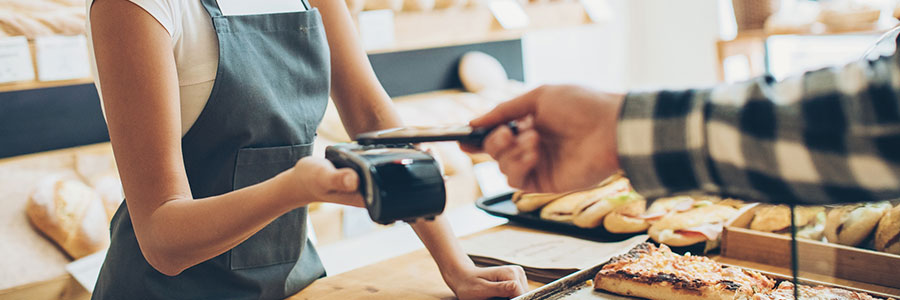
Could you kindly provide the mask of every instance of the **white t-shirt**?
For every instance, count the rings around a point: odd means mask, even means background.
[[[180,96],[182,135],[187,132],[196,120],[205,106],[210,94],[216,75],[218,60],[218,42],[212,22],[207,12],[199,0],[128,0],[147,12],[161,24],[168,32],[171,38],[171,45],[176,65]],[[99,92],[101,90],[96,64],[93,54],[90,17],[87,23],[87,35],[93,75]],[[86,0],[89,14],[93,0]]]

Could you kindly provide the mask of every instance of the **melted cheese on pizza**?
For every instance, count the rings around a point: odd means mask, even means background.
[[[775,281],[759,273],[731,267],[724,266],[706,257],[687,255],[682,256],[672,252],[668,247],[664,245],[657,247],[649,243],[645,243],[626,254],[615,258],[609,263],[603,267],[598,276],[619,276],[646,283],[668,282],[677,288],[695,290],[711,287],[723,288],[730,291],[739,292],[746,295],[751,295],[758,291],[771,290],[775,285]]]

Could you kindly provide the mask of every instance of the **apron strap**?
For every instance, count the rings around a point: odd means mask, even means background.
[[[210,17],[218,17],[223,16],[217,0],[201,0],[202,4],[207,11]],[[311,10],[312,6],[309,4],[308,0],[299,0],[307,10]]]

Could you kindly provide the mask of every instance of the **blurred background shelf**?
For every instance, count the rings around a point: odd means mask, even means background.
[[[437,10],[425,12],[400,12],[395,14],[395,43],[392,47],[380,49],[370,50],[369,54],[438,47],[520,38],[529,31],[587,25],[592,23],[583,5],[577,1],[557,1],[542,3],[533,3],[522,6],[529,18],[529,25],[519,29],[505,29],[499,24],[486,6],[482,6]]]

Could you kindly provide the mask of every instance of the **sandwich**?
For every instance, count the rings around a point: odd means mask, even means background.
[[[654,241],[676,247],[686,246],[708,241],[717,240],[723,229],[726,222],[737,214],[738,210],[730,206],[713,204],[697,207],[687,211],[671,214],[664,217],[650,226],[647,232]]]
[[[641,196],[634,192],[628,180],[623,177],[601,188],[591,197],[579,203],[575,209],[574,214],[573,223],[577,226],[584,228],[595,228],[601,225],[606,215],[619,208],[631,203],[638,202],[644,199]]]
[[[884,214],[884,215],[880,220],[876,230],[874,242],[875,249],[879,251],[900,255],[900,205],[898,205]]]
[[[616,233],[634,233],[645,232],[655,222],[672,213],[687,211],[693,208],[695,203],[701,203],[691,197],[685,196],[678,196],[674,197],[662,198],[655,200],[648,208],[642,207],[646,205],[646,201],[636,201],[622,207],[612,212],[604,218],[604,226],[609,232]]]
[[[629,182],[626,178],[620,177],[614,181],[600,187],[588,190],[571,193],[554,200],[548,204],[541,210],[540,217],[544,219],[562,222],[573,222],[580,226],[589,228],[583,225],[595,225],[592,227],[598,227],[601,223],[604,215],[619,205],[610,205],[613,203],[625,203],[620,201],[609,201],[632,192]],[[610,209],[604,213],[600,210],[602,206]],[[575,220],[580,214],[582,218],[576,223]],[[588,220],[588,216],[598,219]],[[588,224],[584,221],[590,221],[594,224]],[[596,204],[598,207],[590,208]]]
[[[828,242],[841,244],[851,246],[855,246],[859,245],[868,238],[878,224],[879,221],[892,206],[890,202],[883,202],[859,204],[844,206],[831,210],[827,215],[825,230],[825,235]]]
[[[780,234],[790,234],[791,229],[790,208],[786,205],[769,205],[761,208],[757,210],[750,225],[750,229],[759,231],[770,232]],[[795,208],[795,225],[797,228],[797,237],[813,240],[821,241],[824,233],[826,216],[825,207],[819,206],[799,206]]]

